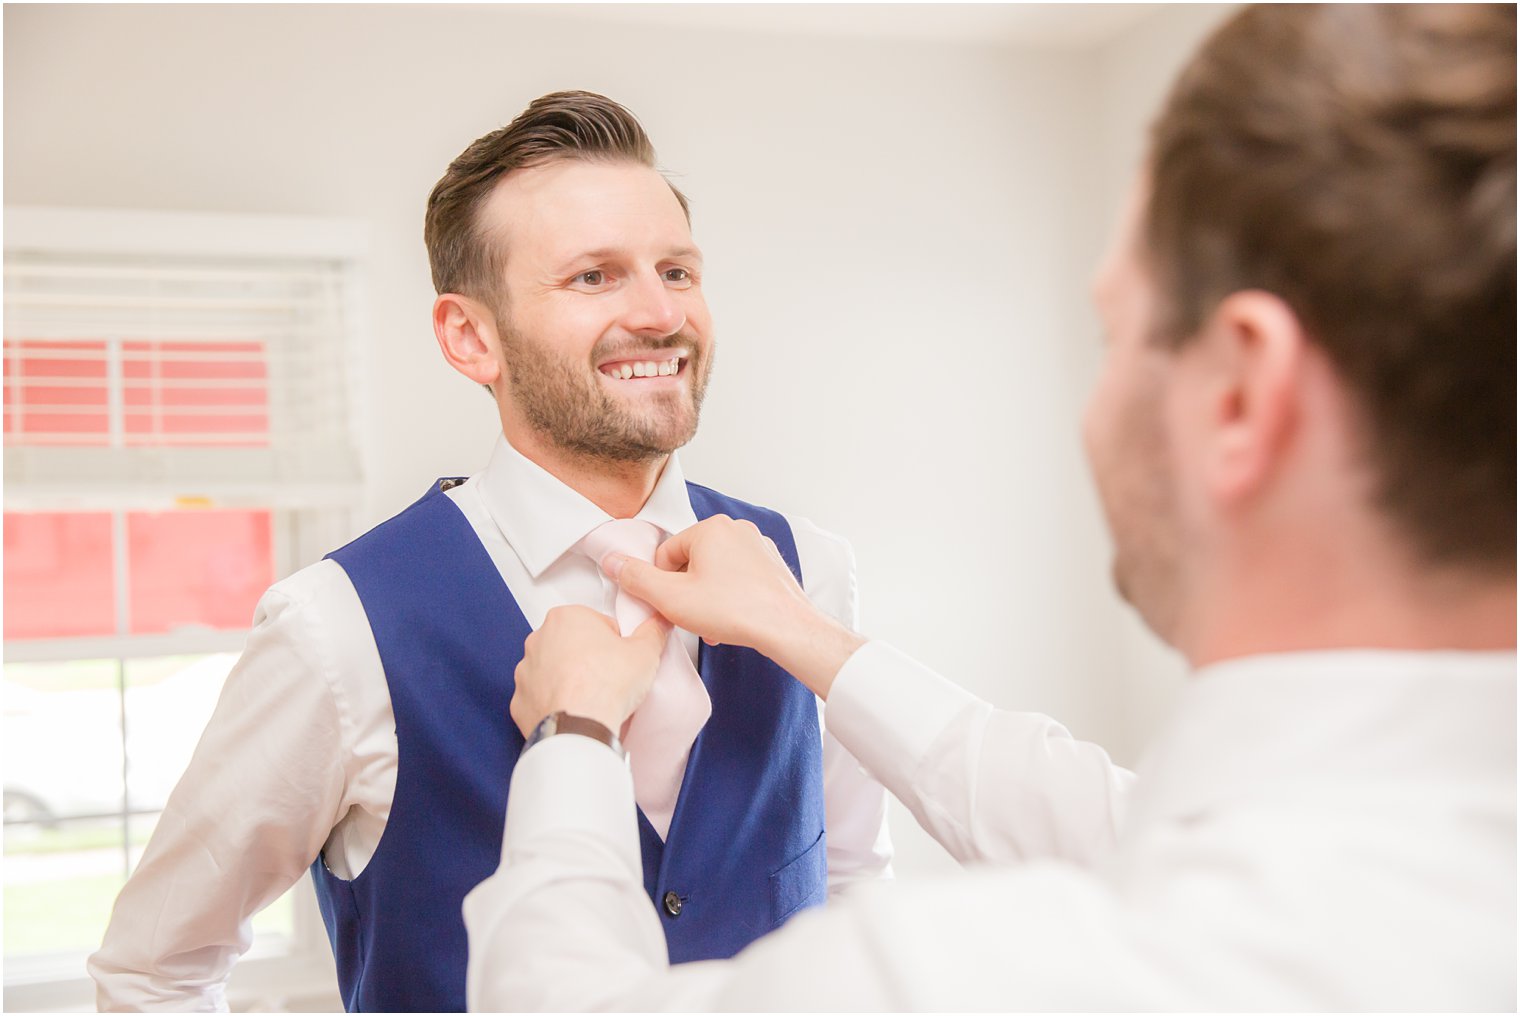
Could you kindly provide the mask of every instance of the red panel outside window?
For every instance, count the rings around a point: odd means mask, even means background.
[[[121,439],[127,445],[255,447],[269,444],[268,367],[264,343],[244,341],[206,342],[128,340],[113,357],[106,341],[5,340],[4,417],[6,443],[39,444],[103,445],[111,443],[110,393],[114,388],[121,393]],[[119,376],[113,376],[112,361],[119,361]]]
[[[6,339],[4,384],[5,432],[8,442],[18,439],[26,443],[107,444],[109,437],[107,346],[103,341],[67,342],[32,340],[18,342]]]
[[[115,632],[111,539],[112,530],[110,513],[55,513],[39,514],[5,513],[4,518],[4,639],[50,638],[103,635]]]
[[[164,633],[182,625],[202,625],[222,629],[249,628],[259,595],[273,582],[271,512],[232,510],[131,513],[128,518],[132,634]]]
[[[159,634],[188,624],[235,631],[249,627],[259,595],[273,582],[272,513],[268,511],[189,510],[127,514],[130,634]],[[116,635],[111,515],[107,513],[5,513],[4,638],[23,639],[105,636]]]
[[[196,510],[127,514],[127,571],[129,632],[117,632],[110,513],[6,513],[4,572],[6,640],[163,633],[189,624],[231,630],[248,628],[259,594],[273,581],[272,514],[268,511]],[[268,366],[265,343],[254,341],[71,341],[5,338],[4,427],[7,445],[107,445],[116,440],[130,446],[249,447],[269,444]],[[112,401],[120,408],[113,436]]]
[[[268,444],[267,370],[263,346],[257,342],[229,342],[207,343],[137,341],[123,343],[125,390],[124,432],[129,443],[154,445],[209,444],[224,446],[259,446]]]

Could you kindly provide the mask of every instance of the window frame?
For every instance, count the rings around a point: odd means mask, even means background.
[[[369,234],[366,224],[354,219],[7,206],[4,211],[4,250],[142,256],[327,260],[338,266],[342,321],[342,357],[349,432],[357,438],[367,401],[357,353],[366,328],[364,280]],[[294,886],[293,934],[285,951],[270,954],[258,941],[235,966],[226,991],[232,1009],[299,1009],[333,1003],[336,978],[331,948],[312,890]],[[346,535],[363,502],[367,451],[364,442],[355,440],[358,482],[299,489],[229,492],[216,498],[217,507],[270,509],[273,514],[273,565],[277,579],[316,559]],[[3,658],[13,663],[79,659],[119,659],[243,650],[249,632],[191,629],[159,635],[125,635],[6,641]],[[19,1010],[94,1009],[95,988],[76,953],[5,962],[4,1005]],[[63,491],[5,485],[6,511],[154,510],[176,507],[175,499],[158,490],[135,493],[83,485]],[[28,454],[47,454],[47,448],[27,448]]]

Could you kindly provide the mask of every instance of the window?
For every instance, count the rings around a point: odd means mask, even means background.
[[[7,1008],[91,1004],[94,992],[81,975],[83,957],[98,946],[114,897],[138,858],[209,717],[265,587],[341,542],[360,490],[347,367],[360,242],[352,227],[328,221],[13,209],[6,210],[4,369],[4,644],[5,968]],[[331,961],[309,886],[303,882],[255,919],[256,947],[234,975],[233,993],[263,1001],[331,980]]]
[[[256,342],[59,341],[8,339],[5,345],[4,433],[17,444],[157,445],[161,446],[207,444],[236,447],[267,445],[269,434],[268,369],[264,344]]]

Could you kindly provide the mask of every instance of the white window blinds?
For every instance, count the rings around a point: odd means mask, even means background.
[[[350,427],[344,262],[336,259],[260,256],[15,249],[8,240],[4,268],[4,467],[7,505],[200,498],[292,507],[350,501],[360,477]]]

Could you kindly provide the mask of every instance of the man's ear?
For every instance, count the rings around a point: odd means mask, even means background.
[[[1210,375],[1206,408],[1210,432],[1205,461],[1210,492],[1222,504],[1239,503],[1260,491],[1283,461],[1301,415],[1308,339],[1296,314],[1281,298],[1261,290],[1236,291],[1222,301],[1209,318],[1199,339]]]
[[[444,357],[453,368],[476,383],[489,387],[499,378],[501,371],[499,352],[499,337],[496,330],[495,315],[479,302],[459,294],[448,293],[438,296],[433,306],[432,319],[436,339]]]

